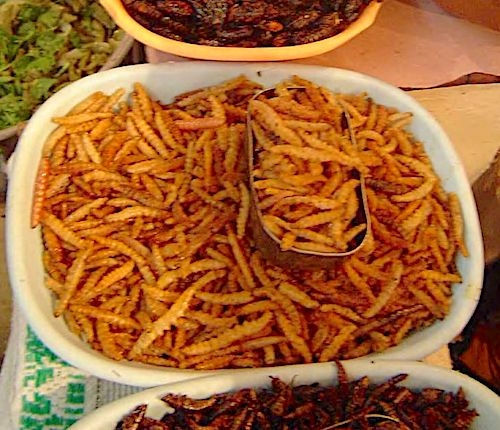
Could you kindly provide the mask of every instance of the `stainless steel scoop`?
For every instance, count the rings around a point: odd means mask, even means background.
[[[359,251],[366,242],[371,226],[369,211],[363,174],[358,171],[360,184],[358,193],[361,201],[357,216],[359,223],[365,223],[367,228],[354,239],[355,246],[344,252],[317,252],[293,247],[287,250],[281,250],[281,240],[266,227],[261,210],[259,208],[259,202],[257,192],[254,186],[254,164],[255,158],[254,135],[252,124],[252,114],[250,106],[247,113],[246,136],[246,151],[248,175],[251,201],[249,221],[255,244],[265,258],[273,263],[287,268],[308,269],[330,268],[342,259]],[[344,128],[348,130],[349,137],[353,146],[358,147],[350,116],[345,107],[342,103],[342,121]],[[260,91],[253,98],[275,95],[274,87]],[[302,87],[291,87],[287,89],[305,89]]]

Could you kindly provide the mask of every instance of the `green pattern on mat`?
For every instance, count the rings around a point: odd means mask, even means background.
[[[27,330],[25,360],[22,384],[21,408],[19,426],[23,430],[62,430],[67,428],[83,416],[85,408],[85,385],[86,377],[60,359],[48,349],[42,343],[28,326]]]

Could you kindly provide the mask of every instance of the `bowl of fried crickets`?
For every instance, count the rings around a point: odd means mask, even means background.
[[[114,0],[102,0],[101,3],[119,26],[142,43],[163,52],[194,59],[229,61],[280,61],[304,58],[322,54],[341,46],[367,29],[374,23],[382,4],[379,0],[356,1],[300,2],[284,1],[274,2],[270,1],[216,2],[183,1],[162,3]]]
[[[8,270],[12,292],[31,328],[50,350],[72,365],[101,378],[130,385],[148,387],[231,370],[243,376],[266,368],[269,373],[306,364],[312,369],[334,360],[379,359],[421,360],[458,336],[475,310],[482,287],[483,266],[482,239],[474,199],[462,165],[448,137],[433,117],[406,92],[369,76],[336,68],[269,63],[193,62],[157,65],[147,64],[122,67],[88,76],[62,89],[41,106],[28,123],[9,162],[6,214],[6,247]],[[248,101],[261,90],[297,83],[308,88],[296,101],[264,99],[277,121],[266,125],[267,115],[255,117],[258,126],[273,128],[279,163],[262,160],[253,173],[263,200],[278,195],[278,224],[298,237],[320,237],[329,246],[328,229],[355,207],[356,196],[340,205],[330,201],[345,184],[359,184],[358,178],[338,177],[335,163],[362,162],[371,221],[366,244],[331,268],[285,268],[268,261],[255,245],[249,226],[249,186],[244,153]],[[291,151],[305,170],[298,178],[290,174],[290,145],[280,139],[298,135],[304,144]],[[341,119],[340,99],[349,111],[359,150],[353,147]],[[322,225],[304,226],[305,218],[339,209],[345,210]],[[304,216],[304,202],[288,192],[316,192]],[[343,146],[349,155],[333,160],[339,154],[324,144]],[[264,170],[280,176],[271,181],[261,175]],[[287,117],[295,111],[302,119]]]
[[[453,428],[459,423],[463,429],[487,430],[494,428],[500,416],[500,399],[494,392],[470,377],[455,371],[418,362],[386,361],[362,361],[339,364],[341,368],[329,363],[313,369],[302,366],[292,370],[277,369],[270,372],[262,368],[251,375],[235,375],[229,373],[155,387],[120,399],[95,410],[70,427],[71,430],[91,428],[98,430],[131,430],[140,423],[140,428],[157,428],[160,424],[172,429],[175,423],[187,429],[208,426],[215,428],[257,428],[259,424],[272,423],[278,428],[319,429],[350,428],[363,424],[373,428],[412,428],[418,424],[422,428]]]

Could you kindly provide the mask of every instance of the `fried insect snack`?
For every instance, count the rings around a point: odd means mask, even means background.
[[[309,111],[308,104],[317,108],[302,120],[284,120],[282,132],[298,139],[322,127],[340,99],[349,112],[360,150],[353,155],[346,149],[344,155],[358,161],[366,171],[366,189],[373,227],[361,251],[328,270],[292,270],[272,265],[256,250],[248,231],[249,196],[243,153],[247,105],[262,86],[242,75],[219,84],[182,94],[167,102],[156,101],[139,82],[128,95],[122,88],[111,94],[95,93],[76,105],[65,115],[54,119],[58,126],[44,144],[33,204],[32,225],[42,230],[45,284],[55,296],[54,315],[65,320],[70,329],[96,350],[111,358],[186,369],[212,369],[272,366],[358,357],[397,345],[410,334],[448,315],[452,295],[451,286],[462,279],[455,266],[456,252],[468,253],[462,238],[464,228],[458,198],[442,188],[422,145],[406,130],[412,115],[376,103],[365,94],[334,94],[295,75],[280,86],[301,85],[307,88],[299,102],[272,108]],[[351,180],[334,175],[320,182],[325,195],[355,186]],[[318,174],[330,161],[313,161],[309,167]],[[275,186],[275,200],[286,199],[288,190]],[[308,183],[304,174],[297,188]],[[352,210],[348,200],[344,210]]]
[[[318,109],[307,95],[314,92],[321,98],[320,89],[311,83],[303,81],[306,86],[280,87],[275,91],[265,90],[249,102],[249,126],[252,130],[250,154],[250,184],[255,194],[256,210],[266,232],[278,243],[282,252],[297,251],[303,256],[312,255],[318,260],[320,256],[343,257],[359,248],[367,234],[368,217],[361,175],[368,171],[361,161],[360,154],[348,125],[347,112],[342,105],[343,101],[323,87],[328,102]],[[336,262],[336,258],[330,258],[333,262],[322,266],[327,268]],[[293,255],[287,254],[287,259],[294,263]],[[309,268],[314,259],[307,256]]]
[[[123,5],[132,18],[145,28],[164,37],[193,44],[221,47],[242,47],[247,48],[292,46],[319,41],[333,36],[343,31],[362,14],[371,1],[365,0],[320,1],[316,0],[305,2],[282,0],[275,1],[267,0],[190,1],[180,0],[158,4],[151,0],[140,1],[126,0]]]
[[[429,387],[418,390],[398,385],[407,378],[408,374],[399,374],[382,383],[372,383],[367,376],[349,382],[343,366],[339,365],[339,380],[337,385],[323,386],[318,384],[296,385],[272,376],[270,387],[263,389],[247,388],[228,393],[216,394],[204,399],[194,399],[184,395],[168,393],[160,398],[173,412],[167,413],[160,419],[149,418],[146,414],[147,404],[139,405],[116,425],[116,430],[148,429],[199,429],[203,428],[260,429],[281,429],[328,430],[338,428],[365,429],[431,429],[442,430],[454,428],[469,429],[478,414],[475,409],[471,408],[462,388],[454,392]]]

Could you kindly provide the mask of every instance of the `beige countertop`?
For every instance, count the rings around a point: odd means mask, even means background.
[[[423,90],[415,90],[410,92],[422,105],[432,113],[447,133],[464,165],[468,177],[472,184],[489,165],[500,147],[500,84],[477,84],[473,85],[464,85]]]

